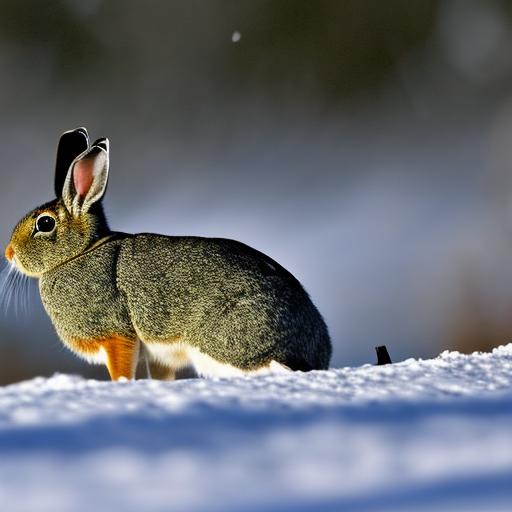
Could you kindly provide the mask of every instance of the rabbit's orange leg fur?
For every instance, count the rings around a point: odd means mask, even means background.
[[[129,379],[134,378],[138,358],[139,348],[139,341],[117,336],[112,336],[111,338],[107,338],[99,342],[106,355],[106,364],[112,380],[117,380],[122,377]]]

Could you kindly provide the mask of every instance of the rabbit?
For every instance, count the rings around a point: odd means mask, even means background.
[[[305,371],[328,368],[331,354],[331,342],[326,324],[299,281],[273,259],[239,241],[191,236],[167,236],[146,233],[130,234],[110,230],[102,205],[109,173],[109,140],[103,137],[91,144],[85,127],[62,133],[57,150],[55,181],[55,199],[31,211],[17,223],[5,252],[6,259],[21,272],[38,280],[42,302],[62,342],[77,355],[92,363],[106,364],[111,380],[134,379],[138,362],[145,357],[149,376],[162,379],[173,379],[181,376],[226,377],[295,370]]]

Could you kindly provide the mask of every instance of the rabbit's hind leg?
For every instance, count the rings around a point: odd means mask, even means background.
[[[191,366],[179,367],[172,367],[166,366],[157,361],[150,361],[148,364],[148,371],[145,372],[145,376],[152,379],[170,381],[191,378],[198,378],[197,374]]]
[[[158,342],[142,342],[141,347],[142,359],[144,359],[142,374],[148,378],[160,380],[173,380],[191,378],[196,378],[198,375],[193,366],[188,354],[188,347],[175,339],[168,343]]]

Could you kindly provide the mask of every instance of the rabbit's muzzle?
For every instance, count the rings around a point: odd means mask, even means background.
[[[12,243],[9,243],[5,251],[5,256],[8,261],[11,262],[14,256],[14,250],[11,244]]]

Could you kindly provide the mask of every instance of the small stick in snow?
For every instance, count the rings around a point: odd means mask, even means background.
[[[377,365],[381,365],[392,364],[392,362],[387,349],[385,345],[381,346],[379,346],[375,347],[375,348],[377,355]]]

